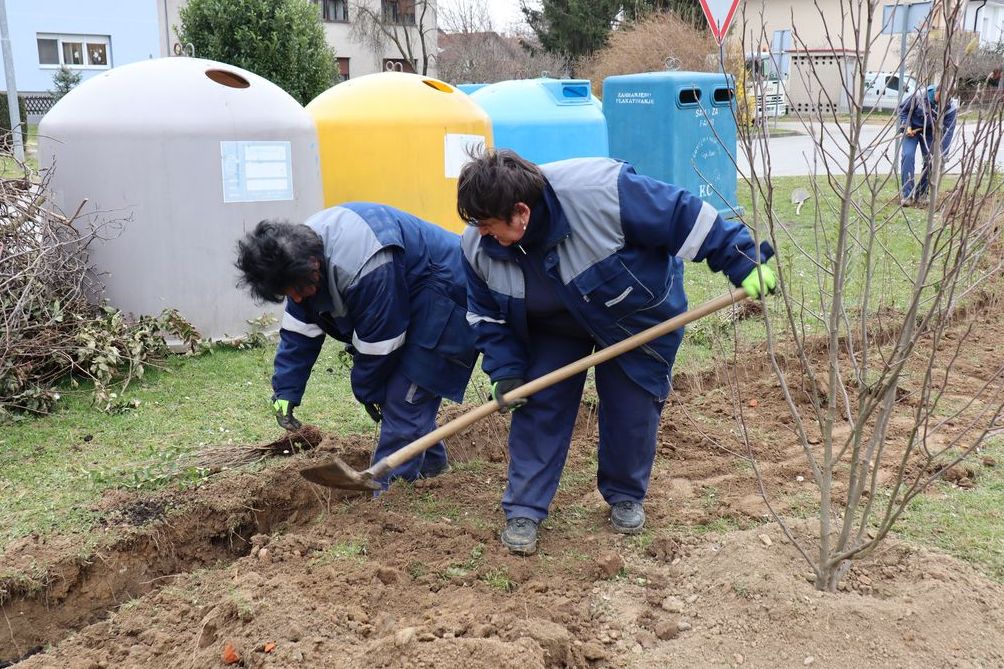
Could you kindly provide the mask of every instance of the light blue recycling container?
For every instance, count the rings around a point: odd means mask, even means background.
[[[503,81],[486,86],[471,94],[471,99],[484,109],[491,118],[495,147],[513,149],[526,159],[539,164],[576,157],[609,157],[607,128],[602,109],[594,105],[588,80],[565,80],[541,78],[535,79]]]
[[[639,173],[683,187],[715,206],[724,218],[733,217],[736,211],[737,172],[733,159],[736,154],[737,131],[734,107],[735,89],[733,77],[717,73],[682,72],[666,71],[612,76],[603,81],[603,107],[609,130],[610,156],[633,164]]]
[[[463,92],[469,95],[489,85],[490,84],[484,83],[469,83],[465,84],[458,84],[454,87]]]

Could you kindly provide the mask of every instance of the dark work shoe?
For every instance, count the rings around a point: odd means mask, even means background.
[[[519,517],[508,520],[506,526],[501,534],[501,541],[512,554],[527,556],[535,554],[537,546],[537,533],[538,523],[530,518]]]
[[[610,519],[615,531],[625,534],[638,534],[644,529],[645,519],[645,513],[642,503],[631,501],[622,501],[612,504]]]
[[[446,462],[441,464],[438,468],[430,469],[423,469],[420,473],[420,479],[431,479],[450,472],[452,468],[449,462]]]

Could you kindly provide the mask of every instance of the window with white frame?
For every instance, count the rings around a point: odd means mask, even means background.
[[[57,67],[64,66],[75,69],[83,69],[87,68],[102,69],[110,67],[110,37],[93,35],[50,34],[40,33],[36,35],[39,63],[43,67]]]
[[[314,0],[314,4],[320,7],[322,19],[326,22],[348,22],[348,0]]]

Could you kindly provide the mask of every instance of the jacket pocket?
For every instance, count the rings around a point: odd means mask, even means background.
[[[439,356],[450,362],[470,368],[474,365],[477,355],[473,330],[466,321],[466,309],[440,293],[433,293],[425,300],[426,308],[418,310],[416,317],[418,321],[414,327],[415,332],[414,343],[427,350],[433,351]]]
[[[651,305],[655,296],[623,263],[617,256],[611,256],[594,265],[572,280],[585,300],[592,308],[606,313],[616,321]]]

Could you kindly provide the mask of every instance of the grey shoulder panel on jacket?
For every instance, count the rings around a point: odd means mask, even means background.
[[[626,164],[609,158],[576,158],[542,165],[541,169],[555,193],[571,229],[571,236],[562,243],[564,261],[560,266],[561,277],[566,284],[574,277],[622,248],[625,242],[622,225],[619,192],[619,177]]]
[[[322,211],[309,218],[305,224],[312,228],[321,238],[329,271],[329,281],[335,284],[331,287],[341,294],[348,286],[359,278],[360,273],[371,257],[378,253],[383,247],[373,230],[365,220],[352,210],[340,207],[334,207]]]

